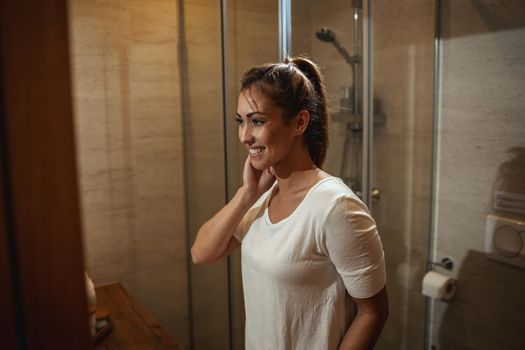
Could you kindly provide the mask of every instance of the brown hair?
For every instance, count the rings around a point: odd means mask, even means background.
[[[321,167],[325,159],[328,145],[328,127],[327,123],[328,117],[326,92],[322,75],[317,64],[305,57],[288,57],[281,63],[266,64],[252,68],[245,73],[241,81],[241,92],[254,87],[271,100],[275,105],[283,110],[285,121],[290,120],[302,110],[307,110],[311,116],[304,134],[304,139],[312,160],[317,167]]]

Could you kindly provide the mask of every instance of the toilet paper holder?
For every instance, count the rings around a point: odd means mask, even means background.
[[[430,264],[441,267],[448,270],[452,270],[454,266],[454,264],[451,258],[447,257],[445,257],[439,262],[429,261]]]

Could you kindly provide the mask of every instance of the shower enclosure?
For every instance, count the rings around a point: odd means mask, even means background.
[[[91,2],[71,0],[69,6],[71,51],[77,147],[87,268],[96,284],[118,280],[150,311],[179,343],[189,349],[244,349],[244,312],[239,250],[219,264],[204,267],[192,264],[189,250],[199,227],[231,198],[242,182],[242,168],[246,156],[234,122],[240,77],[246,69],[261,63],[280,61],[284,55],[306,54],[322,66],[330,101],[330,144],[324,170],[343,179],[370,207],[385,249],[391,314],[376,349],[516,349],[521,345],[521,334],[525,333],[524,269],[517,267],[525,252],[511,245],[493,247],[487,217],[517,228],[509,241],[525,240],[524,214],[519,211],[525,197],[524,47],[525,7],[523,0],[397,0],[287,0],[273,1],[231,0],[123,1]],[[421,294],[422,279],[429,269],[458,279],[457,295],[449,302],[431,300]],[[446,257],[453,261],[451,271],[436,264]],[[503,256],[497,261],[485,258],[485,251],[490,250]]]
[[[512,15],[512,11],[523,14],[524,6],[517,1],[501,1],[489,11],[485,2],[417,0],[398,2],[383,1],[303,0],[283,0],[247,8],[244,1],[223,1],[223,58],[225,74],[226,165],[228,196],[232,196],[242,181],[240,177],[245,153],[238,140],[236,127],[228,117],[235,113],[239,77],[249,66],[282,59],[285,54],[306,54],[321,64],[326,79],[331,111],[330,132],[332,138],[324,169],[341,178],[368,204],[377,223],[385,250],[390,304],[390,316],[376,349],[496,348],[500,343],[514,349],[505,336],[519,340],[519,330],[525,331],[524,322],[508,331],[502,330],[523,316],[509,316],[507,322],[494,315],[504,326],[494,324],[485,305],[480,305],[467,284],[479,277],[466,277],[464,270],[474,276],[486,271],[491,279],[501,272],[512,289],[525,292],[523,272],[492,263],[473,247],[485,239],[475,235],[476,230],[483,232],[487,208],[483,205],[491,196],[486,190],[467,183],[460,185],[464,174],[471,174],[490,188],[490,177],[482,179],[472,171],[490,172],[507,157],[504,150],[513,149],[513,172],[524,170],[523,149],[525,136],[523,119],[512,119],[514,126],[522,126],[520,131],[509,132],[509,141],[498,145],[494,162],[479,161],[474,165],[468,155],[461,157],[457,151],[463,137],[470,138],[477,146],[468,153],[478,158],[487,153],[494,141],[480,129],[463,129],[464,135],[455,135],[453,130],[461,130],[465,124],[454,126],[455,107],[465,94],[480,105],[488,106],[484,89],[457,90],[456,84],[461,81],[474,81],[475,72],[499,70],[482,64],[469,66],[471,74],[456,75],[466,56],[478,52],[494,38],[500,38],[501,57],[516,57],[518,45],[524,53],[523,41],[518,44],[517,37],[525,34],[523,21]],[[243,349],[243,311],[239,253],[235,253],[228,261],[230,321],[230,346],[234,349]],[[458,295],[450,302],[431,300],[421,294],[422,279],[430,269],[459,279]],[[492,77],[512,96],[518,96],[513,91],[523,91],[523,80],[493,73]],[[523,100],[516,97],[510,101],[507,114],[491,119],[492,127],[501,126],[523,107]],[[524,311],[524,304],[514,291],[490,291],[498,299],[510,298],[508,303]],[[486,327],[483,321],[499,330],[480,342],[462,333],[473,334]],[[477,197],[476,214],[462,210],[475,187],[486,197]],[[520,55],[508,70],[524,78],[524,57]],[[479,310],[487,317],[473,326],[469,324],[467,311]],[[469,48],[461,47],[461,37],[469,38],[471,30],[480,36]],[[455,265],[450,271],[437,265],[444,258],[450,258]],[[470,219],[471,226],[458,222],[456,212]],[[469,115],[474,125],[481,117],[464,110],[459,115]],[[448,187],[464,193],[450,200]],[[525,185],[512,184],[515,193],[525,193]],[[472,232],[468,241],[458,235],[459,231]],[[504,67],[504,63],[492,60],[495,67]],[[501,310],[505,314],[510,306],[503,303]],[[464,242],[460,248],[451,242]]]

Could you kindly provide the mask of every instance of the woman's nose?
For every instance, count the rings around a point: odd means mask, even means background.
[[[239,127],[239,137],[241,142],[245,144],[249,144],[253,143],[253,136],[251,130],[251,128],[245,125]]]

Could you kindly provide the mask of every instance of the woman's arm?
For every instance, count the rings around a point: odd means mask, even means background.
[[[219,261],[241,245],[233,235],[237,227],[246,213],[262,194],[269,189],[275,180],[275,177],[268,171],[259,171],[252,167],[248,157],[245,162],[243,174],[243,185],[237,192],[231,201],[201,227],[198,232],[191,250],[192,259],[195,264],[209,264]]]
[[[228,254],[240,245],[236,238],[232,236],[239,223],[250,207],[255,203],[256,199],[246,193],[245,189],[241,187],[237,192],[231,201],[201,227],[198,232],[191,250],[192,259],[194,264],[209,264],[219,261],[223,256]]]
[[[371,298],[361,299],[354,298],[357,308],[357,314],[351,325],[347,331],[338,350],[364,350],[373,349],[377,341],[385,323],[388,317],[388,298],[385,286],[383,289]]]

